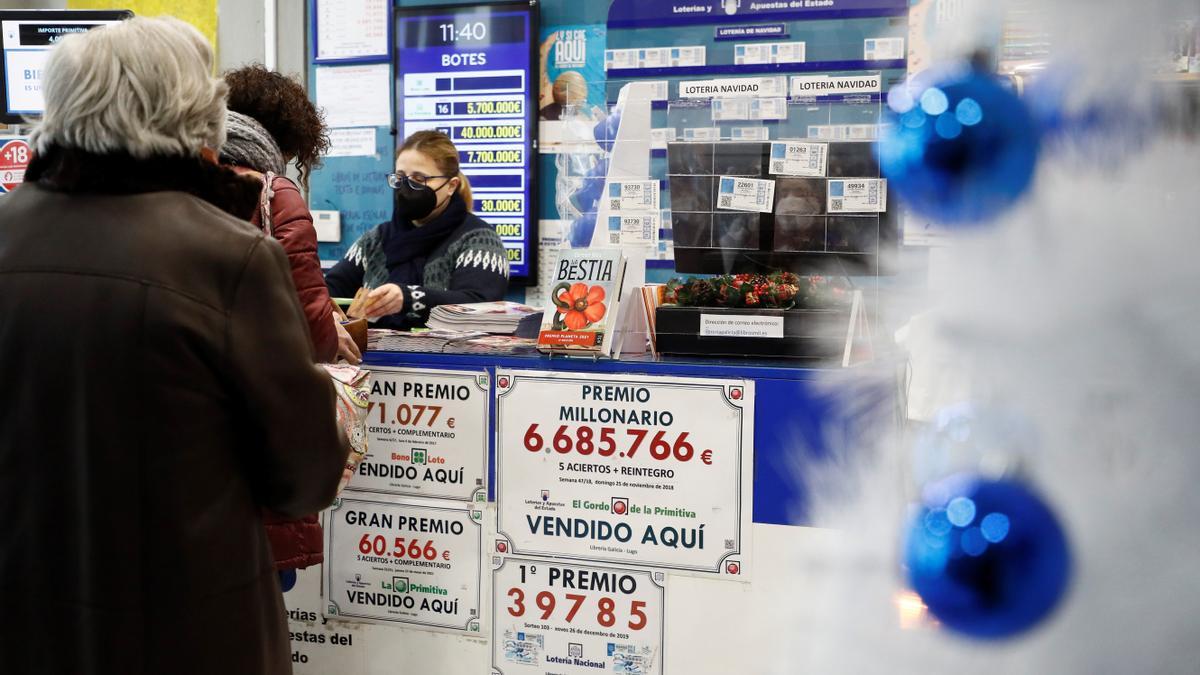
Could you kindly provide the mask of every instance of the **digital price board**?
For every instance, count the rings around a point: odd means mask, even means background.
[[[536,284],[537,227],[534,171],[537,163],[536,68],[537,3],[525,1],[472,6],[397,8],[395,37],[397,141],[423,129],[436,129],[448,134],[459,150],[460,167],[470,181],[473,193],[473,211],[496,229],[507,250],[513,284]]]
[[[68,10],[0,10],[0,58],[3,66],[0,70],[0,124],[22,124],[24,116],[38,116],[43,112],[42,79],[44,67],[51,49],[59,40],[73,33],[85,32],[99,26],[115,23],[134,16],[127,10],[74,11]]]

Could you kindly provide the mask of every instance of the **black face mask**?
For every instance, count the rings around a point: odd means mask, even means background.
[[[427,217],[440,205],[437,199],[436,191],[430,187],[414,188],[406,180],[402,180],[399,185],[394,191],[394,205],[395,213],[400,217],[413,221],[421,220]]]

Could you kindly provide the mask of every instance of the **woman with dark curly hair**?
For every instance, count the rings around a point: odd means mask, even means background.
[[[260,207],[251,221],[280,242],[287,253],[294,283],[302,304],[317,361],[332,361],[339,355],[356,364],[361,354],[334,312],[317,255],[317,239],[310,212],[297,186],[283,175],[288,161],[294,158],[301,170],[302,183],[319,162],[321,153],[329,146],[322,115],[308,99],[300,83],[259,66],[248,66],[223,75],[229,89],[225,142],[220,151],[220,161],[240,173],[258,176],[263,183]],[[274,560],[285,589],[294,583],[294,570],[323,562],[322,530],[315,514],[292,520],[266,511],[264,518]]]
[[[310,101],[302,86],[290,78],[259,65],[252,65],[225,72],[224,79],[229,86],[228,109],[253,118],[271,135],[287,163],[294,160],[302,184],[306,190],[312,170],[320,166],[322,155],[328,150],[330,143],[322,114]]]
[[[323,278],[317,253],[317,241],[311,213],[297,185],[284,176],[287,163],[294,159],[300,171],[301,183],[306,183],[309,173],[319,164],[321,155],[329,146],[327,131],[320,112],[309,100],[302,86],[297,81],[253,64],[224,74],[224,78],[229,87],[227,127],[227,139],[220,153],[220,161],[242,173],[258,175],[265,179],[264,200],[269,208],[261,209],[252,221],[280,242],[288,254],[294,283],[304,309],[317,361],[327,362],[341,356],[356,364],[360,357],[358,349],[335,315]]]

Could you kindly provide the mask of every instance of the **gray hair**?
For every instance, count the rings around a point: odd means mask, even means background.
[[[44,75],[45,114],[30,136],[35,153],[46,153],[51,146],[74,148],[97,154],[124,153],[142,159],[152,156],[197,156],[202,147],[220,148],[225,139],[226,83],[212,76],[213,52],[205,38],[191,25],[172,17],[137,18],[64,38],[50,53]]]

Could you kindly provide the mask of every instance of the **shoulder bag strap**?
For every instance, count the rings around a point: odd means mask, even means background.
[[[263,175],[264,187],[260,196],[260,218],[262,230],[270,236],[274,237],[273,230],[273,225],[271,217],[271,201],[273,197],[273,182],[277,175],[269,171]]]

